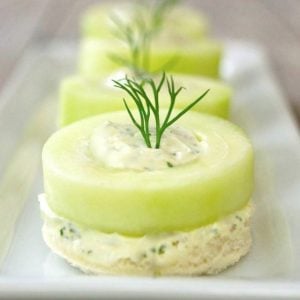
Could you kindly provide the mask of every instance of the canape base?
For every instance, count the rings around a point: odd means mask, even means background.
[[[65,259],[72,265],[87,273],[96,274],[141,275],[195,275],[216,274],[239,261],[249,251],[252,242],[250,224],[253,209],[251,203],[242,209],[214,223],[186,232],[169,233],[140,237],[128,237],[116,234],[103,233],[83,228],[54,214],[47,205],[45,199],[40,198],[42,212],[44,219],[44,223],[42,231],[45,242],[54,252]]]

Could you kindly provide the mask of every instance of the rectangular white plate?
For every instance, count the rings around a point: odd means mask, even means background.
[[[300,140],[296,125],[270,70],[264,52],[258,46],[240,42],[231,42],[226,45],[225,57],[222,69],[222,76],[234,87],[235,93],[232,112],[232,120],[241,126],[248,134],[253,142],[256,160],[256,188],[254,198],[256,209],[253,225],[254,245],[249,255],[234,267],[217,276],[193,278],[157,278],[115,277],[106,276],[96,277],[84,275],[50,252],[43,242],[40,230],[42,224],[36,195],[42,191],[42,178],[40,170],[40,153],[43,142],[55,128],[58,83],[60,79],[75,68],[76,48],[73,44],[58,43],[45,47],[38,47],[27,53],[15,74],[2,95],[0,102],[0,136],[1,140],[0,167],[0,256],[0,298],[15,299],[19,297],[38,298],[56,298],[139,299],[239,299],[300,299]]]

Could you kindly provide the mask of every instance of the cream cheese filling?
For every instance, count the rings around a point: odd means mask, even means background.
[[[149,148],[146,146],[142,136],[135,126],[131,124],[121,124],[108,121],[102,125],[95,129],[90,139],[90,146],[91,152],[95,160],[99,161],[107,167],[122,169],[147,170],[159,170],[169,168],[188,163],[198,158],[207,151],[208,145],[206,141],[195,133],[182,127],[176,126],[167,129],[164,134],[159,149]],[[154,128],[151,130],[152,138],[152,145],[154,144],[155,134]]]
[[[212,224],[198,228],[188,232],[181,232],[165,233],[153,235],[146,235],[142,237],[132,237],[126,236],[116,233],[105,233],[87,228],[81,226],[59,216],[52,211],[48,205],[45,193],[39,196],[40,207],[45,223],[44,228],[47,232],[47,236],[51,236],[56,242],[65,244],[75,252],[89,260],[96,262],[108,267],[122,260],[131,259],[129,260],[137,264],[146,260],[153,265],[162,267],[175,264],[180,260],[187,249],[196,249],[201,252],[201,256],[208,258],[213,257],[218,249],[214,246],[216,241],[231,239],[237,239],[249,235],[250,225],[249,223],[252,211],[251,203],[244,208]]]

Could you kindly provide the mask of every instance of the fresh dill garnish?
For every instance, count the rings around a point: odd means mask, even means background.
[[[59,230],[60,234],[60,236],[63,236],[64,234],[64,232],[66,228],[64,227]]]
[[[114,53],[109,53],[109,58],[118,64],[128,67],[136,77],[143,78],[150,73],[151,55],[151,48],[153,40],[159,33],[162,29],[166,18],[171,9],[176,5],[179,0],[157,0],[151,7],[142,1],[142,5],[136,5],[135,9],[135,13],[130,21],[124,21],[116,15],[111,15],[111,19],[114,24],[113,34],[128,47],[129,53],[129,57],[127,58]],[[171,68],[177,62],[177,56],[175,56],[161,66],[160,66],[158,70],[153,70],[152,73],[160,72]],[[145,12],[148,14],[145,16]]]
[[[154,31],[158,30],[162,26],[166,15],[169,11],[171,9],[176,5],[178,4],[179,0],[158,0],[154,5],[154,7],[151,20],[152,22],[152,31]]]
[[[123,98],[123,102],[132,122],[140,132],[146,144],[149,148],[160,148],[161,140],[165,130],[169,127],[202,99],[204,98],[209,91],[209,89],[188,105],[175,116],[172,118],[172,113],[175,106],[176,99],[180,92],[184,89],[182,86],[177,89],[175,86],[173,76],[167,77],[164,71],[158,83],[157,83],[151,78],[144,79],[139,81],[134,79],[130,79],[127,75],[124,79],[118,80],[113,80],[114,86],[123,90],[131,97],[135,104],[139,114],[139,122],[133,114],[129,107],[125,98]],[[163,120],[161,119],[159,98],[161,90],[164,85],[167,85],[167,88],[170,100],[166,115]],[[153,146],[150,138],[151,134],[150,129],[150,119],[154,119],[155,123],[155,145]],[[151,88],[149,93],[146,88]]]
[[[167,164],[167,166],[171,168],[175,166],[174,165],[168,161],[166,162]]]
[[[166,249],[166,245],[162,244],[159,248],[158,250],[158,254],[161,255],[165,253]]]

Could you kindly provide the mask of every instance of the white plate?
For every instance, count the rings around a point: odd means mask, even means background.
[[[0,99],[0,130],[1,144],[0,167],[1,180],[0,185],[0,256],[1,262],[0,285],[0,297],[7,299],[20,297],[37,298],[88,298],[107,299],[111,298],[146,299],[238,299],[300,299],[300,184],[300,142],[295,123],[279,89],[270,71],[263,51],[258,47],[251,44],[236,42],[229,42],[226,47],[226,53],[222,70],[223,77],[234,86],[235,92],[232,114],[232,119],[246,130],[253,142],[256,156],[256,189],[254,197],[256,208],[253,227],[254,245],[249,255],[234,267],[217,276],[193,278],[157,278],[115,277],[106,276],[96,277],[84,275],[50,252],[43,242],[40,231],[42,225],[36,196],[42,189],[42,179],[40,169],[40,153],[42,143],[55,127],[55,108],[57,101],[57,89],[60,78],[71,71],[75,63],[75,45],[60,43],[34,49],[28,53]]]

